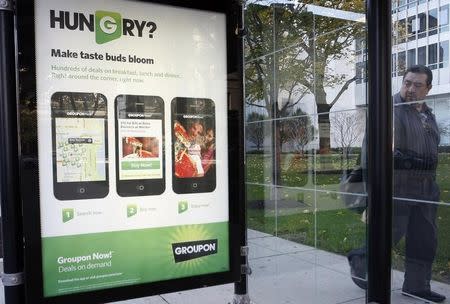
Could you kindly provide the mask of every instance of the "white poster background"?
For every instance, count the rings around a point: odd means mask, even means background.
[[[225,15],[217,13],[132,1],[107,1],[91,0],[87,1],[37,0],[35,6],[36,28],[36,57],[38,120],[38,134],[42,237],[70,235],[169,226],[209,223],[228,221],[228,154],[227,135],[226,48]],[[54,92],[79,92],[104,94],[107,98],[108,116],[109,193],[105,198],[67,201],[57,200],[53,193],[52,146],[50,98]],[[124,198],[117,195],[116,186],[115,145],[114,98],[120,94],[159,96],[164,100],[165,112],[165,161],[166,189],[162,195]],[[177,194],[172,191],[171,134],[171,100],[176,97],[209,98],[215,102],[216,132],[216,190],[210,193],[188,194]],[[102,44],[95,43],[95,32],[63,29],[50,27],[50,10],[70,12],[73,21],[73,13],[94,14],[98,10],[120,13],[123,18],[154,22],[157,26],[152,38],[127,36]],[[168,73],[179,75],[179,78],[167,77],[138,77],[145,81],[141,83],[99,80],[78,80],[57,78],[57,71],[52,71],[52,66],[69,66],[85,69],[91,68],[132,70],[137,72]],[[95,60],[51,57],[51,48],[66,51],[121,55],[126,57],[130,55],[154,60],[154,64],[140,64]],[[74,208],[74,219],[63,224],[62,209]],[[138,214],[127,218],[127,205],[137,205]],[[178,214],[178,201],[188,201],[188,211]]]

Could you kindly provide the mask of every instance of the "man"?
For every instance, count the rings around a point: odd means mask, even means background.
[[[436,204],[428,203],[423,201],[439,201],[439,190],[436,180],[436,170],[438,158],[439,133],[435,118],[430,109],[423,100],[428,94],[432,87],[432,71],[425,66],[417,65],[409,68],[404,75],[401,90],[394,97],[394,198],[393,241],[395,245],[405,236],[405,275],[402,291],[404,295],[410,295],[435,302],[442,302],[447,298],[431,290],[430,285],[432,270],[432,264],[435,257],[437,247]],[[365,288],[365,282],[357,278],[364,278],[366,273],[365,260],[365,249],[355,249],[348,256],[351,268],[353,279],[359,287]]]
[[[406,71],[400,92],[394,96],[394,198],[394,203],[393,240],[396,244],[405,235],[405,278],[403,286],[403,293],[420,297],[435,302],[442,302],[446,297],[430,290],[430,284],[432,269],[432,264],[435,257],[437,246],[437,234],[436,217],[437,205],[424,202],[422,201],[439,201],[440,192],[436,180],[436,171],[438,160],[438,147],[440,140],[439,132],[435,118],[430,109],[423,100],[428,94],[432,87],[432,73],[430,69],[424,66],[413,66]],[[410,200],[420,200],[415,202]]]

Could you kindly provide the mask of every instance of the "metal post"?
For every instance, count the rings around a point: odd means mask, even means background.
[[[17,120],[16,61],[14,12],[13,1],[7,0],[0,0],[0,119],[0,189],[2,224],[2,237],[4,253],[4,271],[2,277],[5,293],[6,304],[25,304],[23,278],[23,252],[22,229],[20,200],[18,135]]]
[[[369,218],[368,237],[368,302],[373,302],[387,304],[391,303],[391,255],[392,233],[392,141],[392,105],[391,82],[391,1],[367,0],[368,59],[368,113],[368,214]]]
[[[236,96],[232,99],[239,102],[233,106],[236,110],[236,115],[233,124],[235,128],[232,132],[233,136],[238,135],[239,141],[238,145],[241,150],[239,154],[242,156],[240,163],[244,164],[245,160],[244,155],[244,132],[243,103],[241,102],[243,99],[243,57],[243,38],[246,33],[244,25],[244,16],[243,12],[244,0],[235,0],[231,8],[236,23],[235,32],[237,44],[234,48],[236,50],[237,64],[234,68],[239,76],[237,78],[241,83],[234,85],[237,89],[231,94]],[[234,293],[233,304],[250,304],[251,302],[248,292],[248,275],[252,274],[248,262],[247,230],[245,195],[245,173],[242,167],[238,167],[234,172],[239,172],[240,187],[239,202],[240,206],[238,215],[239,221],[243,226],[243,230],[239,232],[240,254],[239,260],[241,267],[241,271],[240,280],[234,284]]]

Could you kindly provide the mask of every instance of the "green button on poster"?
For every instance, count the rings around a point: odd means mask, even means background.
[[[126,161],[121,163],[121,166],[122,170],[134,170],[153,169],[160,169],[160,162],[158,161]]]

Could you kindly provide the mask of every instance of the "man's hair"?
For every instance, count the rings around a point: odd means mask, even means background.
[[[403,80],[408,73],[425,74],[427,75],[426,85],[429,86],[432,84],[433,76],[432,71],[427,67],[423,65],[413,65],[406,70],[404,76],[403,75]]]

